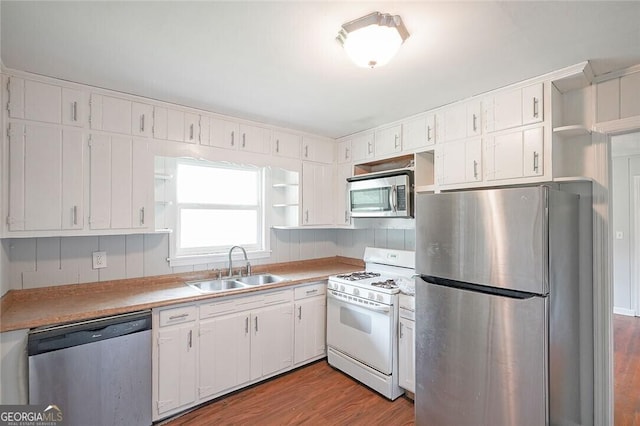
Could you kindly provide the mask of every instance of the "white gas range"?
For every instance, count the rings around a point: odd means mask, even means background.
[[[329,364],[339,369],[392,400],[405,393],[398,385],[398,358],[399,284],[404,280],[411,281],[415,271],[415,253],[411,251],[383,249],[367,247],[364,256],[366,271],[329,277],[327,299],[327,339]]]

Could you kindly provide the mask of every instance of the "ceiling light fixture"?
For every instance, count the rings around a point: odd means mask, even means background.
[[[374,12],[365,16],[343,24],[338,34],[337,39],[343,46],[347,54],[357,66],[372,68],[385,65],[395,56],[403,42],[408,38],[409,34],[400,16]]]

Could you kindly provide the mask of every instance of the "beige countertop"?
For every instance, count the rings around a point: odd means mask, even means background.
[[[185,302],[197,301],[290,286],[307,282],[326,279],[330,275],[361,270],[365,264],[360,260],[341,257],[327,258],[258,266],[254,266],[254,274],[268,272],[282,276],[286,281],[278,283],[215,293],[202,293],[184,284],[186,281],[212,278],[216,278],[211,271],[118,280],[112,281],[49,287],[26,290],[11,290],[0,299],[0,332],[64,323],[130,312]]]

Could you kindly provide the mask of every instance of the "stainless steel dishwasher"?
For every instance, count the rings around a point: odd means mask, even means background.
[[[29,404],[54,404],[61,409],[65,425],[107,425],[146,426],[151,425],[152,396],[151,359],[151,311],[144,311],[70,324],[36,329],[30,332],[28,338],[29,373]]]

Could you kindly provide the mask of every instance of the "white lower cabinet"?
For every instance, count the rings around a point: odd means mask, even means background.
[[[252,313],[251,318],[251,379],[255,380],[272,375],[290,368],[293,363],[293,307],[291,302],[264,308]]]
[[[415,321],[405,318],[400,318],[399,325],[399,360],[398,364],[399,372],[399,386],[411,392],[415,393]]]
[[[312,285],[295,288],[294,331],[294,364],[298,365],[311,360],[325,356],[326,352],[326,283],[317,283]]]
[[[194,404],[196,400],[196,367],[197,341],[196,337],[197,325],[196,305],[187,305],[165,309],[154,310],[153,315],[154,339],[153,354],[153,419],[156,420],[186,408]]]

